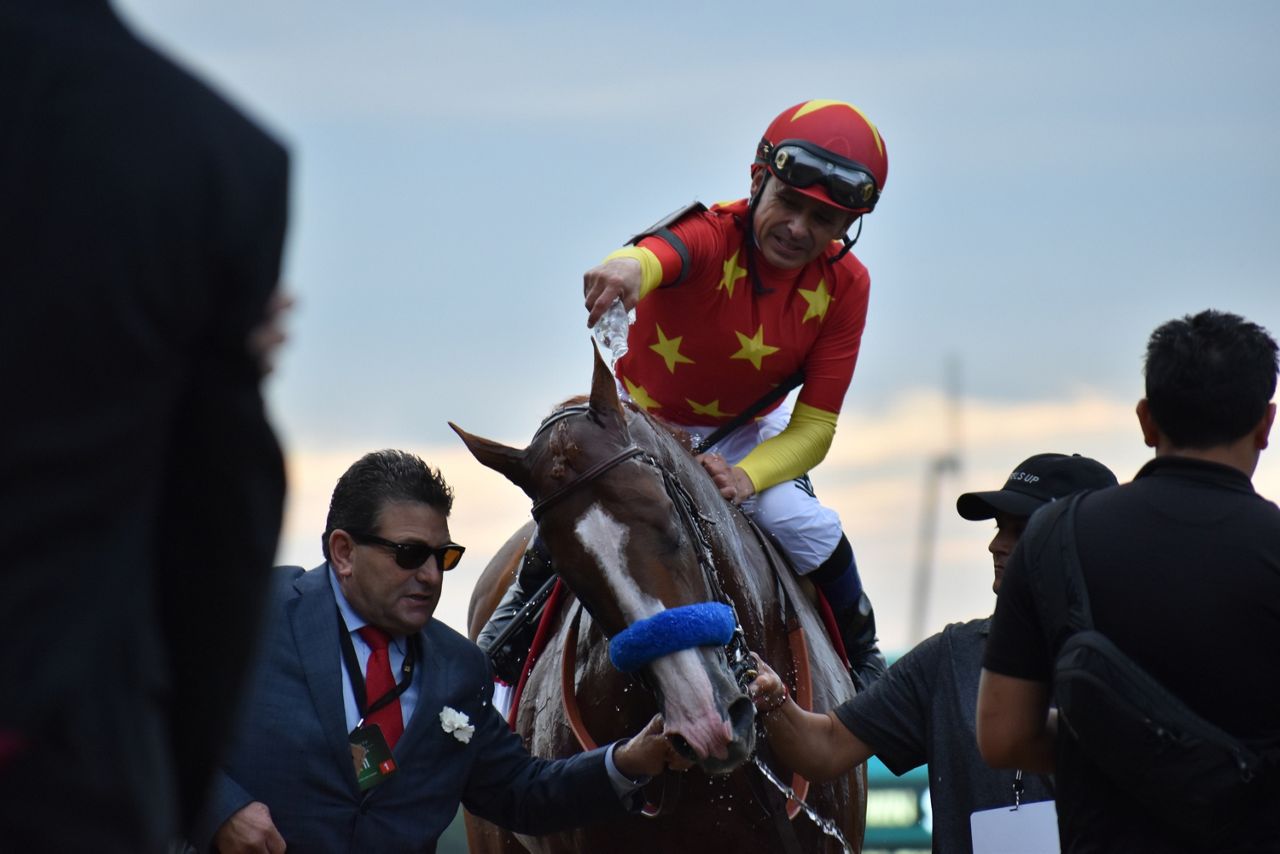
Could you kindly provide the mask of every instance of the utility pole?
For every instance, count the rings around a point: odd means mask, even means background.
[[[943,450],[927,460],[925,473],[921,521],[917,543],[917,554],[909,616],[910,640],[912,646],[926,637],[926,613],[931,594],[934,559],[936,548],[939,503],[941,499],[943,482],[947,475],[958,474],[961,468],[961,369],[958,357],[952,356],[946,362],[947,413],[946,440]]]

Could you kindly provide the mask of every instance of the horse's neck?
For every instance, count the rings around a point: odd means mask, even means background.
[[[783,578],[789,596],[801,595],[795,579],[780,552],[771,546],[760,530],[752,525],[743,511],[728,504],[719,494],[713,483],[692,454],[689,434],[636,409],[632,422],[633,436],[647,434],[641,444],[652,444],[650,450],[680,483],[693,499],[697,513],[711,520],[708,542],[726,594],[739,607],[765,612],[777,608],[779,587],[774,575]],[[644,426],[637,426],[634,421],[644,421]]]

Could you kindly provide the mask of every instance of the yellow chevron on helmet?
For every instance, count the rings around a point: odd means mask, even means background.
[[[772,148],[786,141],[798,141],[815,147],[844,161],[852,161],[874,179],[876,186],[875,199],[883,190],[887,177],[888,166],[885,142],[876,125],[857,107],[850,103],[836,100],[814,99],[789,107],[776,117],[765,132],[757,150],[756,169],[768,164]],[[818,183],[801,190],[806,194],[847,210],[870,210],[875,204],[854,207],[834,201]]]

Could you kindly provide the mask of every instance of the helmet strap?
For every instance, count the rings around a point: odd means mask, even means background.
[[[859,238],[861,234],[863,222],[863,218],[860,214],[857,219],[857,231],[851,239],[847,233],[841,238],[844,247],[834,256],[830,260],[831,263],[836,263],[846,255],[852,248]]]
[[[771,293],[774,289],[764,287],[759,276],[755,262],[756,242],[754,231],[754,213],[768,181],[771,176],[767,168],[765,168],[760,186],[750,199],[745,222],[744,246],[746,250],[745,265],[752,284],[753,293],[758,295]]]

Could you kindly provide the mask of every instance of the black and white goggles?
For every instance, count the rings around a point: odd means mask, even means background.
[[[789,186],[799,189],[806,189],[816,184],[822,187],[832,202],[846,209],[865,212],[873,209],[878,199],[879,190],[875,179],[866,167],[854,161],[843,158],[805,140],[783,140],[769,150],[762,158],[771,174]]]

